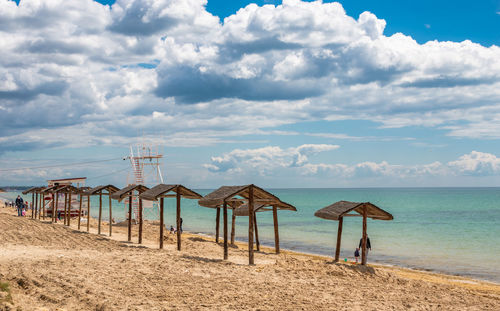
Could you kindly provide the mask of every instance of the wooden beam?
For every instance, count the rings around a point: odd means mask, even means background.
[[[280,252],[279,238],[278,221],[277,210],[277,206],[273,205],[273,219],[274,227],[275,245],[275,250],[276,254],[279,254]]]
[[[64,219],[63,219],[64,221],[64,225],[68,224],[67,223],[67,210],[66,212],[67,206],[67,194],[65,191],[64,196]]]
[[[338,262],[339,260],[341,244],[341,239],[343,224],[343,217],[339,217],[338,225],[337,240],[335,254],[335,262]]]
[[[177,190],[176,188],[176,213],[177,233],[177,250],[180,251],[181,249],[181,224],[180,220],[181,218],[181,195],[178,188]]]
[[[53,210],[52,214],[53,222],[57,223],[58,219],[57,220],[58,204],[58,195],[56,192],[51,195],[53,195],[51,205],[52,203],[52,210]],[[55,202],[55,207],[54,204],[54,200]]]
[[[254,190],[253,185],[249,185],[249,199],[248,203],[249,217],[249,224],[248,241],[249,261],[249,265],[254,265],[254,257],[253,240],[254,234],[253,230],[254,226],[253,222],[254,218],[254,213],[253,209],[254,201]]]
[[[112,236],[112,225],[113,221],[112,214],[112,202],[111,193],[107,193],[109,194],[109,236]]]
[[[216,243],[219,243],[219,231],[220,215],[220,208],[216,208],[216,240],[215,238]]]
[[[142,244],[142,240],[143,222],[143,212],[142,199],[139,199],[139,226],[138,239],[138,243],[141,244]]]
[[[87,232],[89,232],[90,226],[90,204],[91,206],[90,199],[90,195],[88,195],[87,198],[88,202],[87,200]]]
[[[234,209],[232,209],[232,217],[231,234],[231,245],[234,245],[235,239],[235,223],[236,215],[234,213]]]
[[[82,209],[82,205],[83,201],[82,203],[83,198],[82,194],[79,194],[79,205],[78,222],[78,230],[80,230],[81,224]]]
[[[160,235],[159,248],[162,249],[163,249],[164,228],[164,198],[160,198]]]
[[[36,193],[32,192],[32,207],[31,205],[32,209],[32,213],[31,217],[32,219],[34,218],[34,214],[35,200],[35,194]]]
[[[44,193],[40,195],[40,204],[38,208],[38,217],[39,221],[41,219],[42,207],[44,203],[45,199],[45,195]]]
[[[255,229],[255,233],[256,245],[257,251],[260,251],[260,243],[258,235],[258,228],[257,221],[256,212],[253,213],[254,217],[253,215]]]
[[[131,228],[132,226],[131,220],[132,218],[132,192],[130,192],[129,195],[129,200],[128,217],[128,242],[131,242],[132,232]]]
[[[70,226],[71,216],[71,206],[72,208],[71,202],[72,198],[72,194],[70,191],[68,201],[68,216],[67,225]]]
[[[38,218],[37,217],[38,208],[39,204],[38,205],[39,201],[39,195],[37,192],[36,195],[34,210],[35,214],[34,215],[34,219]]]
[[[102,189],[99,194],[99,207],[98,224],[98,233],[100,236],[101,232],[101,228],[102,212]]]
[[[362,244],[362,260],[361,264],[364,265],[366,265],[367,260],[367,256],[366,252],[367,248],[367,210],[366,206],[363,206],[363,225]]]
[[[43,217],[42,215],[43,220],[45,220],[46,216],[45,204],[43,204]]]
[[[224,229],[223,227],[224,233],[223,231],[224,239],[224,260],[227,260],[228,258],[228,221],[227,208],[227,204],[228,203],[224,202],[223,207],[223,219],[224,225],[223,223]]]

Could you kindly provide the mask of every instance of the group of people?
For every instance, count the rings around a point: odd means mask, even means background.
[[[171,224],[170,228],[169,233],[172,234],[176,233],[177,231]],[[183,232],[182,227],[183,220],[184,219],[180,218],[180,227],[177,229],[180,230],[181,234]]]

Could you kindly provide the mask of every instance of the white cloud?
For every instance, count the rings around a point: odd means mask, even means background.
[[[443,128],[450,136],[498,139],[500,114],[500,47],[486,47],[470,42],[429,42],[422,44],[403,34],[384,36],[385,21],[366,11],[356,19],[347,15],[340,3],[284,1],[282,5],[249,5],[222,21],[205,10],[206,0],[119,0],[111,8],[89,0],[48,0],[42,1],[0,2],[0,40],[3,44],[0,64],[0,130],[5,144],[19,143],[19,148],[72,146],[76,143],[61,131],[80,129],[85,138],[79,142],[80,146],[126,141],[144,131],[173,135],[179,145],[185,136],[187,146],[222,143],[225,136],[251,134],[278,126],[303,121],[328,120],[372,120],[386,127],[422,126]],[[30,144],[32,133],[43,132],[51,144]],[[297,158],[287,161],[303,167],[308,155],[297,152]],[[383,172],[389,168],[375,168],[366,163],[359,171]]]
[[[494,155],[489,153],[485,153],[476,151],[472,151],[470,154],[462,155],[458,160],[454,161],[448,163],[448,165],[456,170],[463,175],[474,175],[478,176],[499,175],[500,173],[500,159]]]
[[[261,175],[265,175],[279,168],[288,168],[301,167],[307,164],[309,160],[307,156],[312,156],[318,153],[338,149],[338,145],[316,144],[306,144],[301,146],[284,149],[277,146],[270,146],[254,149],[237,149],[219,156],[211,157],[211,163],[203,165],[204,167],[213,172],[218,172],[239,173],[243,171],[255,170]]]
[[[469,154],[462,155],[455,161],[451,161],[446,164],[437,161],[429,164],[407,165],[391,164],[386,161],[377,162],[367,161],[349,165],[341,163],[311,163],[306,156],[337,149],[338,145],[302,145],[302,146],[285,149],[275,146],[271,146],[254,149],[237,149],[219,156],[212,157],[210,163],[203,166],[210,171],[216,173],[248,175],[252,172],[258,172],[263,176],[301,176],[310,176],[328,180],[334,180],[340,178],[363,181],[375,179],[410,180],[428,180],[435,177],[473,176],[500,176],[500,159],[492,154],[473,151]]]

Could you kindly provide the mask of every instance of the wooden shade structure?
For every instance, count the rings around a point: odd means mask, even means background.
[[[181,197],[192,199],[199,199],[203,197],[194,191],[183,186],[178,184],[172,185],[160,184],[142,193],[139,197],[144,200],[155,201],[159,200],[160,204],[160,235],[159,248],[162,249],[163,248],[164,226],[164,198],[172,197],[176,197],[176,213],[177,235],[177,248],[180,252],[181,248],[181,236],[180,225],[181,203],[180,201]],[[168,194],[173,191],[176,194]]]
[[[31,217],[32,219],[36,216],[34,216],[35,206],[37,205],[38,199],[38,195],[37,191],[41,188],[39,187],[32,187],[22,192],[23,195],[30,194],[31,192],[32,196],[32,213]],[[3,192],[1,188],[0,191],[1,192]],[[36,194],[36,198],[35,200],[35,196]]]
[[[68,184],[69,185],[64,185],[56,191],[57,194],[62,193],[64,194],[64,223],[66,226],[70,226],[71,216],[72,199],[72,195],[80,195],[80,208],[82,203],[82,192],[89,189],[85,188],[78,188],[72,185]],[[78,214],[79,219],[81,215],[81,208],[80,209],[79,207]],[[57,199],[56,197],[56,201],[57,203]]]
[[[92,188],[84,186],[78,188],[79,194],[79,204],[78,223],[78,230],[80,230],[81,225],[82,211],[83,197],[87,195],[84,193]],[[88,230],[87,231],[89,230],[89,216],[90,212],[88,209],[87,222],[87,226]],[[87,196],[87,204],[89,208],[90,206],[90,198],[91,197]]]
[[[119,190],[120,189],[112,185],[102,185],[90,189],[84,192],[82,195],[88,195],[88,214],[87,227],[87,231],[89,230],[90,204],[90,196],[95,195],[99,195],[99,207],[98,228],[98,234],[101,234],[102,207],[102,195],[108,195],[109,201],[109,235],[112,236],[112,209],[111,194]],[[107,193],[103,193],[104,190]]]
[[[143,185],[132,184],[120,190],[113,193],[111,197],[116,200],[120,202],[127,197],[129,199],[128,210],[128,241],[131,242],[132,233],[131,229],[132,211],[132,198],[134,191],[138,191],[138,196],[145,191],[149,190],[149,188]],[[142,200],[139,196],[139,222],[138,239],[138,243],[141,244],[142,242],[143,212],[142,207]]]
[[[321,218],[331,220],[338,220],[339,222],[338,226],[337,241],[335,256],[335,261],[338,262],[340,253],[341,239],[343,220],[344,217],[363,217],[362,251],[362,259],[361,261],[362,265],[366,265],[367,257],[366,249],[367,247],[367,218],[370,218],[380,220],[392,220],[394,216],[369,202],[360,203],[345,201],[339,201],[321,209],[315,212],[314,216]]]
[[[57,185],[53,185],[55,186],[50,186],[41,190],[40,192],[41,194],[41,204],[39,210],[39,215],[43,215],[42,216],[44,220],[46,216],[45,203],[45,199],[46,201],[45,195],[50,194],[52,197],[51,203],[52,217],[52,222],[54,222],[54,202],[57,198],[57,190],[65,186]]]
[[[46,188],[42,186],[43,187],[38,187],[38,189],[34,191],[36,196],[36,199],[34,211],[34,219],[40,219],[41,215],[41,210],[43,202],[43,193],[42,193]]]
[[[202,198],[199,202],[200,206],[219,209],[222,208],[224,215],[224,259],[228,259],[227,218],[227,210],[228,206],[233,209],[233,215],[236,215],[236,210],[242,215],[248,215],[249,219],[248,247],[249,251],[249,264],[254,265],[254,255],[253,244],[255,221],[256,220],[255,213],[256,211],[266,207],[272,207],[274,219],[275,243],[277,252],[279,253],[279,238],[277,216],[277,210],[282,209],[296,211],[295,207],[282,201],[277,197],[263,189],[252,184],[240,186],[223,186]]]

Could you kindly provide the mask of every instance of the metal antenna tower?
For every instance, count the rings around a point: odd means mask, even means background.
[[[130,145],[130,155],[127,157],[130,161],[132,169],[127,178],[127,184],[141,184],[150,187],[163,183],[163,176],[161,170],[161,160],[163,156],[159,151],[159,147],[154,148],[151,144],[142,143],[135,146]],[[155,202],[143,201],[143,209],[144,215],[151,211],[157,219],[159,215],[159,207]],[[133,218],[138,220],[139,212],[139,201],[137,196],[135,195],[132,200],[133,212]],[[128,200],[125,200],[125,208],[128,209]],[[134,154],[134,148],[135,147],[136,151]]]

